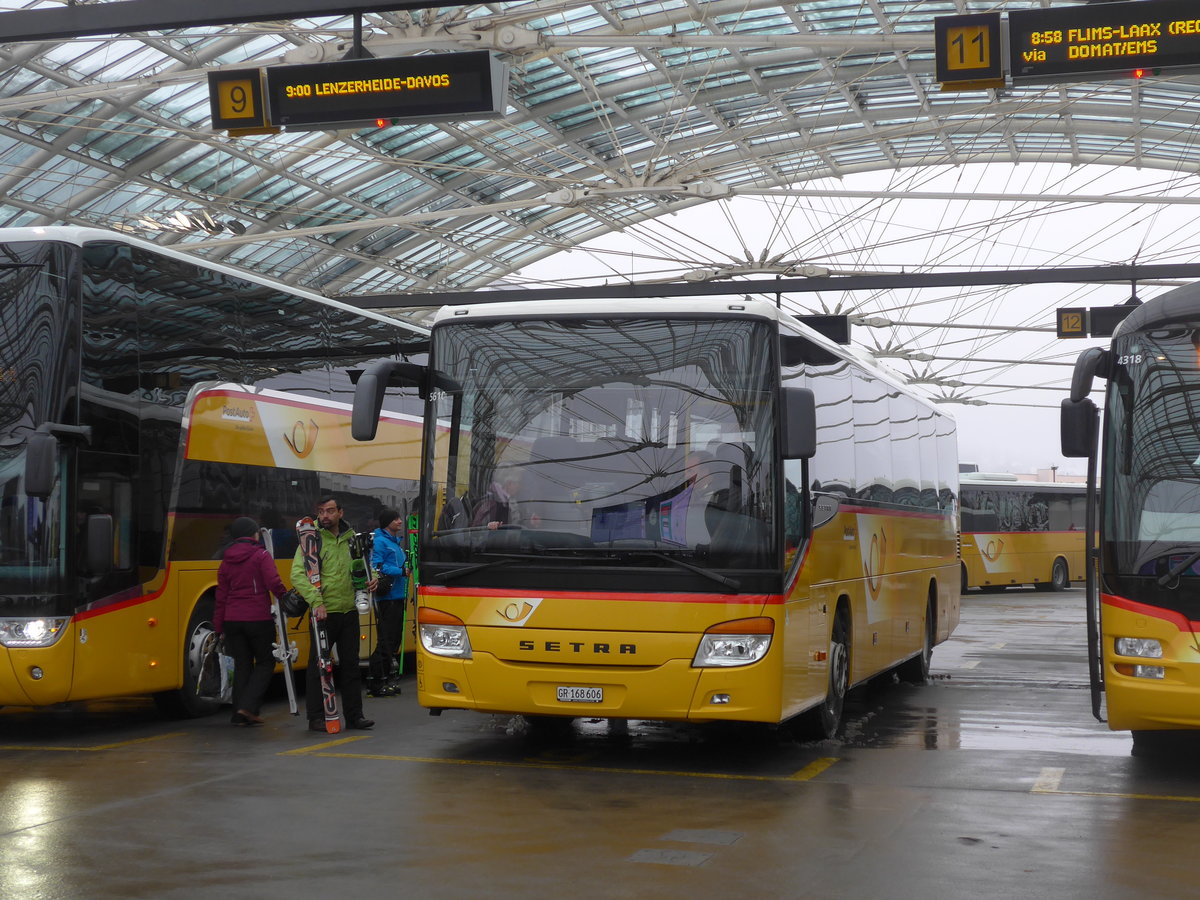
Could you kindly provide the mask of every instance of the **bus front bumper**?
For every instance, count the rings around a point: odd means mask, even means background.
[[[688,660],[672,660],[650,667],[595,666],[575,667],[516,663],[478,652],[470,660],[448,659],[419,650],[417,657],[418,701],[430,709],[468,709],[482,712],[524,715],[701,721],[779,722],[781,705],[779,672],[770,657],[749,665],[734,667],[694,668]]]

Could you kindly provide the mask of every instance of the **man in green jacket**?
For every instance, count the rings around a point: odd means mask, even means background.
[[[374,721],[364,716],[361,677],[358,664],[360,625],[351,575],[349,543],[355,532],[342,520],[343,510],[335,497],[327,496],[318,500],[315,508],[320,544],[321,587],[319,591],[311,584],[307,575],[302,552],[297,550],[291,569],[291,582],[309,604],[312,618],[324,623],[331,648],[336,647],[340,663],[335,676],[346,724],[351,728],[368,729],[374,726]],[[306,710],[310,731],[326,733],[315,642],[310,642],[306,680]],[[368,589],[374,590],[373,580]]]

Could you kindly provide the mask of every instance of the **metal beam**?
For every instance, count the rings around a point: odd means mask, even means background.
[[[389,0],[385,2],[339,0],[204,0],[203,4],[192,0],[119,0],[100,4],[71,5],[57,9],[21,10],[0,13],[0,42],[63,40],[77,37],[268,21],[279,21],[313,17],[465,5],[447,0]]]
[[[628,299],[758,294],[779,295],[783,294],[894,289],[1052,283],[1130,283],[1172,278],[1200,278],[1200,264],[1162,264],[996,270],[977,272],[926,273],[900,273],[781,279],[765,279],[696,283],[630,283],[572,288],[568,287],[343,296],[336,299],[362,309],[422,308],[443,306],[554,299],[588,300],[593,299]]]

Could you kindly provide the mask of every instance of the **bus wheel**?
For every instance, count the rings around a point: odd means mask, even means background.
[[[828,660],[828,685],[826,699],[817,707],[802,715],[797,722],[796,728],[797,736],[806,740],[820,740],[834,737],[840,727],[846,695],[849,689],[849,638],[848,613],[846,607],[839,605],[831,633]]]
[[[896,669],[899,680],[921,685],[928,683],[930,670],[931,656],[935,640],[936,622],[934,600],[931,596],[928,602],[925,616],[923,644],[921,651],[917,656],[905,661]]]
[[[1053,565],[1049,584],[1050,590],[1057,592],[1065,590],[1069,585],[1069,573],[1066,561],[1060,557],[1055,560]]]
[[[213,597],[204,597],[198,602],[191,615],[184,638],[183,651],[183,685],[180,689],[161,692],[153,696],[158,708],[164,715],[173,718],[194,718],[215,713],[219,707],[219,702],[197,697],[196,690],[201,664],[201,650],[207,637],[213,632],[212,619],[214,604]]]

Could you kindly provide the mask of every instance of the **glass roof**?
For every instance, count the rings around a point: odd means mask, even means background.
[[[808,2],[791,6],[747,0],[569,2],[496,3],[364,15],[364,46],[377,57],[488,48],[511,67],[509,105],[504,119],[235,137],[211,129],[207,74],[218,69],[335,60],[345,56],[355,23],[348,17],[7,45],[1,66],[0,221],[2,225],[72,223],[123,229],[335,296],[481,288],[575,241],[702,202],[677,190],[708,178],[736,189],[782,187],[864,171],[972,160],[1104,162],[1176,169],[1194,150],[1191,79],[1020,87],[997,91],[942,93],[933,76],[933,18],[944,14],[1043,7],[1043,2]],[[592,188],[590,201],[570,206],[545,199],[560,188]],[[5,9],[61,8],[59,0],[14,0]]]

